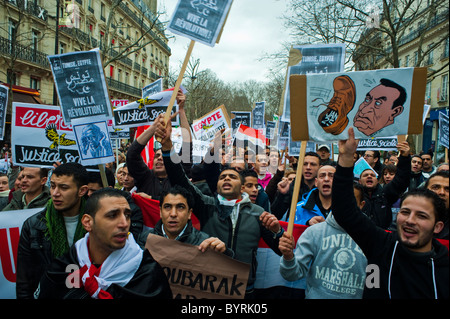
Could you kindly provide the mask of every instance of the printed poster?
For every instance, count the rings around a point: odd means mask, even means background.
[[[198,119],[193,121],[192,125],[192,130],[194,134],[195,139],[203,141],[209,141],[213,140],[215,135],[217,131],[224,129],[226,130],[230,128],[230,120],[226,109],[224,105],[220,106],[202,117]]]
[[[61,163],[72,162],[80,162],[78,150],[76,143],[76,138],[71,126],[64,121],[61,110],[59,106],[33,104],[14,102],[13,107],[11,136],[11,143],[13,159],[13,164],[19,166],[53,168],[53,162],[60,161]]]
[[[8,102],[8,94],[9,90],[8,86],[0,85],[0,140],[4,140],[5,130],[6,118]]]
[[[209,46],[214,47],[221,32],[232,3],[232,0],[222,0],[218,1],[214,0],[179,0],[167,28],[172,33],[180,35]]]
[[[290,122],[290,90],[289,79],[291,75],[296,74],[330,73],[331,72],[344,72],[345,52],[345,44],[327,44],[319,45],[315,44],[311,45],[294,46],[290,54],[289,60],[297,62],[299,59],[299,62],[294,65],[289,67],[287,76],[285,93],[284,98],[284,103],[283,112],[281,116],[281,121]]]
[[[72,119],[84,118],[94,116],[102,116],[106,119],[112,117],[112,110],[111,103],[106,84],[99,49],[97,48],[90,51],[84,51],[48,56],[61,107],[63,111],[63,117],[66,123],[71,123]]]

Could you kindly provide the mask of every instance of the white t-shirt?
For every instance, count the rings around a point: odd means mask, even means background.
[[[70,248],[71,245],[72,247],[74,235],[78,224],[79,215],[74,216],[68,217],[64,216],[64,219],[66,228],[67,240]]]

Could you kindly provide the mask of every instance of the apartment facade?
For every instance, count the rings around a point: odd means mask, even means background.
[[[448,115],[449,104],[449,2],[430,1],[415,1],[421,5],[417,11],[413,21],[404,21],[405,28],[398,39],[398,67],[428,67],[428,74],[424,104],[431,105],[430,111],[424,124],[423,134],[412,136],[417,152],[424,151],[431,149],[435,152],[435,161],[442,159],[445,151],[438,141],[439,126],[438,128],[439,113],[442,112]],[[367,29],[360,39],[354,59],[356,70],[361,70],[393,68],[392,59],[382,54],[371,54],[370,47],[379,47],[389,54],[393,50],[387,36],[376,29]],[[440,3],[431,14],[430,3]]]
[[[157,0],[10,0],[0,1],[0,82],[11,85],[13,93],[12,100],[33,103],[54,104],[54,88],[51,70],[47,59],[47,55],[89,50],[93,48],[101,48],[105,76],[111,99],[135,100],[141,97],[141,88],[161,77],[165,78],[168,74],[171,51],[163,27],[157,16]]]

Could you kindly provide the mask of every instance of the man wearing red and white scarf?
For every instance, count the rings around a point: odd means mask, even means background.
[[[104,188],[93,193],[87,202],[85,212],[82,218],[82,223],[87,232],[85,236],[74,244],[68,253],[55,260],[43,277],[35,296],[41,298],[82,299],[86,298],[103,299],[130,298],[172,298],[172,294],[166,277],[161,267],[151,256],[147,250],[142,250],[129,232],[131,209],[122,191],[110,188]]]

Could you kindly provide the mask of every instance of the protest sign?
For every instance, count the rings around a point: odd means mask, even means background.
[[[250,265],[236,260],[217,252],[209,250],[202,253],[197,246],[186,244],[175,240],[171,240],[161,236],[150,234],[148,238],[145,246],[154,258],[162,267],[168,279],[173,295],[174,299],[198,299],[202,298],[217,299],[244,299],[250,267]]]
[[[106,121],[101,118],[92,117],[88,119],[76,119],[72,120],[72,125],[76,138],[76,144],[78,148],[80,156],[81,165],[96,165],[114,162],[114,157],[110,138]]]
[[[74,133],[70,125],[64,121],[60,107],[49,105],[30,104],[14,102],[12,118],[11,141],[13,160],[14,165],[25,167],[25,166],[36,167],[53,168],[53,163],[57,161],[63,163],[80,161],[78,150]]]
[[[361,157],[355,162],[354,167],[353,173],[355,178],[360,178],[360,176],[362,173],[364,171],[368,169],[372,170],[375,174],[377,178],[378,177],[378,173],[371,167],[363,157]]]
[[[113,110],[114,118],[114,128],[126,128],[135,127],[152,124],[159,114],[166,112],[168,106],[172,95],[172,90],[168,90],[156,93],[150,96],[117,108]],[[179,115],[177,115],[171,122],[173,126],[180,124]],[[171,110],[171,115],[178,111],[178,106],[175,102],[175,108]]]
[[[283,107],[282,111],[281,120],[289,122],[290,120],[290,90],[289,79],[291,75],[298,74],[326,73],[333,72],[340,72],[344,71],[345,50],[345,44],[325,44],[321,45],[315,44],[313,45],[304,45],[292,47],[289,53],[289,59],[285,82],[285,88],[283,93],[283,97],[281,102]]]
[[[274,121],[267,121],[266,127],[266,131],[265,134],[267,139],[273,139],[275,138],[276,122]]]
[[[8,94],[9,88],[3,85],[0,85],[0,140],[4,140],[5,130],[6,118],[8,102]]]
[[[163,91],[163,87],[162,78],[159,78],[159,79],[150,84],[146,86],[142,89],[142,96],[143,98],[148,97],[155,94],[160,92]]]
[[[20,232],[23,224],[26,219],[39,212],[44,208],[34,208],[36,209],[31,209],[8,211],[4,211],[0,213],[0,292],[0,299],[16,299],[16,291],[15,287],[16,280],[17,258],[17,253],[20,236]]]
[[[252,111],[252,127],[256,129],[262,129],[266,126],[264,124],[265,102],[258,102],[254,104],[256,105]]]
[[[439,116],[439,143],[443,146],[448,149],[449,147],[449,116],[440,111]]]
[[[251,113],[253,112],[243,111],[232,111],[231,114],[231,127],[234,133],[238,128],[241,123],[242,124],[246,126],[251,126]]]
[[[375,150],[381,150],[386,151],[397,150],[397,145],[398,141],[397,136],[392,136],[394,137],[377,138],[365,139],[360,139],[358,143],[357,149],[358,151]]]
[[[90,51],[82,51],[57,55],[48,56],[53,75],[54,80],[65,122],[70,124],[72,119],[84,118],[92,116],[102,116],[106,119],[112,117],[112,112],[111,103],[105,80],[99,49],[97,48]]]
[[[294,75],[290,77],[291,121],[296,121],[296,125],[292,127],[292,136],[294,140],[310,140],[321,142],[343,140],[348,138],[348,127],[354,126],[356,138],[381,137],[390,137],[395,135],[420,134],[422,130],[423,101],[425,92],[426,68],[403,68],[341,73]]]
[[[196,139],[203,141],[211,141],[214,137],[217,131],[224,129],[226,130],[230,128],[230,121],[227,110],[224,105],[222,105],[198,119],[193,121],[192,125],[191,125],[193,133]]]
[[[233,1],[232,0],[214,1],[201,1],[179,0],[167,28],[171,32],[175,34],[181,35],[190,39],[204,44],[213,47],[218,41],[219,36],[226,20],[227,15]]]

